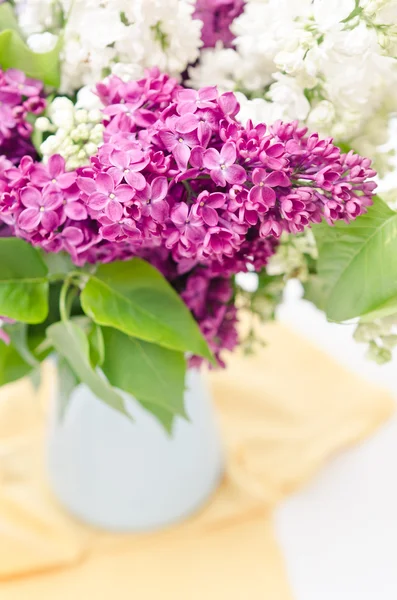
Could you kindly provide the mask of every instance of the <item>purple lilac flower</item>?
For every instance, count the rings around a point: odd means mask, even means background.
[[[19,228],[28,232],[32,232],[41,227],[47,232],[52,232],[59,226],[59,217],[55,209],[60,208],[63,202],[62,195],[48,191],[42,193],[33,186],[27,186],[20,191],[20,201],[24,208],[18,218],[18,224]]]
[[[210,193],[206,190],[200,193],[197,199],[196,214],[201,217],[203,222],[208,226],[213,227],[217,225],[219,220],[219,216],[217,209],[223,208],[225,201],[225,196],[221,193],[218,192]]]
[[[226,142],[222,147],[220,152],[213,148],[210,148],[205,151],[203,157],[203,162],[204,168],[208,169],[211,178],[215,184],[221,187],[225,187],[227,183],[232,184],[243,184],[247,178],[246,170],[242,166],[235,164],[237,156],[235,144],[232,142]]]
[[[243,12],[244,0],[196,0],[195,11],[193,17],[201,20],[203,24],[201,35],[204,47],[214,47],[217,42],[221,41],[225,47],[230,47],[234,39],[234,36],[230,29],[230,27],[236,17],[237,17]]]
[[[208,86],[200,89],[201,90],[185,89],[180,90],[178,94],[178,113],[181,115],[186,114],[194,114],[199,109],[204,109],[208,108],[211,109],[215,108],[218,97],[217,87],[213,86]]]
[[[237,320],[237,310],[232,301],[233,293],[230,279],[212,276],[210,272],[202,268],[196,268],[190,275],[187,280],[181,296],[197,320],[204,335],[207,339],[212,350],[221,366],[225,365],[220,353],[224,350],[232,351],[238,343],[238,336],[236,328]],[[193,357],[190,362],[191,366],[199,366],[203,360],[199,357]]]
[[[278,122],[269,128],[264,124],[243,126],[235,119],[240,106],[232,92],[220,95],[214,87],[197,91],[187,90],[156,69],[151,69],[142,80],[126,83],[114,76],[98,86],[98,93],[104,104],[104,142],[88,166],[65,174],[63,159],[54,155],[47,165],[35,163],[28,155],[15,167],[4,159],[0,166],[0,221],[13,233],[50,252],[67,251],[78,265],[142,256],[157,266],[183,296],[217,355],[222,347],[231,347],[236,340],[235,329],[236,314],[231,298],[221,300],[218,292],[230,285],[230,278],[239,271],[261,270],[275,251],[282,232],[298,233],[325,218],[331,226],[336,220],[350,221],[363,213],[371,203],[375,185],[370,161],[351,152],[344,154],[328,139],[323,140],[295,123]],[[194,294],[194,285],[205,287],[206,309],[199,316],[198,299]],[[221,281],[215,294],[213,280]]]
[[[116,184],[119,184],[124,178],[127,184],[137,190],[143,190],[146,185],[146,181],[143,175],[139,172],[147,165],[149,161],[141,150],[137,150],[129,152],[116,150],[112,150],[109,159],[111,166],[109,172]]]
[[[49,241],[46,245],[46,250],[57,253],[61,250],[65,250],[70,255],[73,260],[77,260],[77,248],[80,247],[84,239],[83,232],[78,228],[74,226],[68,226],[63,229],[61,233],[52,240]]]
[[[123,208],[122,204],[132,199],[135,194],[135,190],[128,185],[117,185],[112,177],[107,173],[99,173],[95,181],[95,187],[96,191],[89,195],[87,202],[88,208],[92,209],[97,212],[103,211],[105,216],[112,222],[117,222],[123,217]]]
[[[27,118],[29,113],[40,115],[45,109],[45,101],[42,96],[43,88],[42,82],[27,78],[23,72],[16,69],[5,71],[0,70],[0,156],[4,156],[14,164],[18,164],[22,157],[28,155],[36,157],[36,152],[30,139],[33,129]]]
[[[76,180],[76,173],[69,173],[65,172],[65,159],[59,155],[54,155],[50,157],[46,166],[39,164],[35,164],[30,173],[30,178],[33,184],[43,187],[47,184],[51,184],[51,188],[55,191],[65,190],[73,185]]]
[[[170,219],[174,228],[170,230],[166,244],[167,247],[173,247],[178,241],[182,248],[186,248],[186,253],[190,253],[204,233],[204,224],[203,220],[196,212],[193,206],[189,206],[184,202],[176,203],[171,212]]]
[[[138,242],[141,237],[141,231],[137,227],[134,219],[128,218],[124,218],[116,222],[103,218],[101,222],[102,226],[100,229],[100,233],[104,239],[111,241],[129,241]]]
[[[186,170],[189,160],[192,148],[199,145],[199,141],[196,133],[192,131],[186,131],[186,127],[184,127],[184,117],[170,119],[167,120],[167,126],[159,132],[159,136],[164,148],[172,153],[179,169],[183,171]]]
[[[4,79],[1,85],[0,89],[8,90],[12,91],[16,90],[21,96],[25,96],[29,98],[39,96],[43,86],[42,83],[37,80],[28,78],[22,71],[15,69],[8,69],[4,75]]]
[[[138,190],[136,194],[136,199],[140,201],[142,205],[142,215],[152,217],[154,221],[162,223],[165,222],[169,214],[169,205],[165,199],[168,193],[168,182],[166,177],[161,176],[153,179],[153,180],[150,184],[146,184],[144,190]]]

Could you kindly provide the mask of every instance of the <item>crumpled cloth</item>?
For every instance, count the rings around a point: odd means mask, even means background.
[[[261,332],[269,344],[249,359],[238,354],[230,358],[227,370],[211,373],[210,377],[228,457],[226,474],[219,488],[201,511],[183,523],[157,533],[129,535],[104,533],[77,522],[58,506],[46,484],[44,461],[45,407],[51,385],[52,366],[46,365],[43,385],[37,394],[26,380],[4,388],[0,393],[0,600],[78,600],[82,599],[193,600],[293,600],[282,556],[272,530],[272,510],[286,495],[295,491],[317,472],[329,457],[369,435],[392,414],[393,403],[388,393],[357,378],[301,337],[278,324],[270,324]]]

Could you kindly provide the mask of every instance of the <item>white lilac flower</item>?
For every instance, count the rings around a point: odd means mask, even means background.
[[[329,131],[330,127],[334,122],[335,118],[335,106],[331,101],[327,100],[321,100],[311,109],[307,119],[308,126],[314,131],[318,131],[321,136],[325,132]]]
[[[310,104],[304,92],[304,90],[296,78],[277,72],[274,76],[276,80],[271,86],[267,95],[271,101],[281,107],[284,120],[293,120],[297,119],[302,121],[306,119],[310,111]]]
[[[43,142],[40,147],[45,164],[52,154],[59,154],[65,158],[67,170],[72,170],[89,163],[89,158],[95,154],[103,140],[102,112],[97,108],[93,107],[93,103],[86,89],[85,94],[80,96],[76,105],[69,99],[65,97],[56,97],[47,108],[47,117],[38,118],[35,126],[39,131],[52,133]],[[84,97],[90,101],[86,103],[87,109],[82,105]]]
[[[84,85],[92,85],[111,72],[118,74],[124,79],[141,77],[146,67],[157,66],[162,70],[179,77],[189,63],[194,63],[200,54],[202,21],[193,18],[194,5],[191,0],[123,0],[48,0],[41,2],[34,0],[18,0],[18,10],[19,22],[32,47],[40,51],[50,43],[49,34],[60,34],[62,22],[66,21],[63,33],[63,46],[61,54],[61,92],[71,94]]]
[[[363,13],[369,18],[375,21],[376,24],[395,24],[397,20],[397,0],[360,0],[360,5],[363,9]]]
[[[27,39],[27,44],[34,52],[39,53],[43,53],[48,52],[54,49],[58,42],[58,36],[53,34],[49,32],[45,32],[41,33],[37,33],[30,35]]]
[[[205,49],[201,52],[199,65],[194,67],[189,67],[189,84],[193,87],[198,89],[208,85],[216,85],[221,92],[235,90],[238,79],[238,72],[241,68],[241,59],[235,50],[230,48],[226,49],[221,46],[223,45],[219,45],[213,49],[209,48]]]
[[[324,32],[331,30],[336,27],[339,28],[341,22],[349,16],[353,11],[355,7],[355,0],[313,0],[312,5],[312,15],[317,28],[321,31]]]
[[[244,126],[250,118],[255,125],[259,123],[272,123],[283,118],[283,108],[278,104],[268,101],[263,98],[258,98],[248,99],[242,92],[235,92],[236,96],[240,105],[240,109],[237,118]]]
[[[244,11],[230,26],[236,37],[234,49],[225,50],[220,47],[206,50],[199,65],[189,70],[191,83],[195,88],[220,82],[222,89],[241,91],[253,102],[240,98],[242,121],[251,118],[256,121],[261,112],[269,124],[274,119],[299,119],[314,131],[319,130],[322,135],[334,137],[337,142],[346,144],[362,152],[365,139],[378,137],[382,145],[387,138],[389,117],[394,113],[397,100],[397,0],[361,0],[357,8],[354,0],[247,0]],[[371,140],[370,153],[384,172],[390,163],[388,152],[384,154]],[[277,109],[270,111],[270,103],[277,104]]]
[[[307,281],[309,276],[308,262],[308,258],[315,260],[317,257],[317,249],[314,237],[310,229],[303,233],[295,236],[287,234],[283,234],[276,252],[269,260],[266,269],[269,276],[278,276],[282,275],[285,279],[296,278],[303,282]]]
[[[185,69],[189,63],[193,63],[199,57],[199,49],[202,45],[201,38],[202,21],[192,18],[194,10],[194,2],[186,0],[170,0],[166,2],[162,0],[143,0],[142,7],[143,22],[148,31],[144,36],[149,40],[146,46],[143,61],[146,66],[157,66],[173,75],[180,75]]]
[[[277,69],[275,62],[275,58],[280,52],[295,53],[300,45],[305,48],[307,37],[311,38],[310,32],[304,29],[304,19],[310,16],[311,0],[302,0],[298,3],[294,0],[279,0],[261,1],[249,0],[242,15],[236,19],[232,26],[232,30],[236,36],[235,44],[238,52],[247,64],[251,65],[251,71],[260,73],[262,87],[267,86],[273,80],[273,74]],[[249,73],[243,82],[246,89],[252,90],[253,83]]]
[[[62,10],[57,0],[15,0],[16,12],[20,28],[25,35],[28,36],[46,31],[51,32],[60,28],[62,20]]]
[[[362,322],[357,325],[354,335],[354,339],[358,342],[368,344],[367,357],[371,360],[373,360],[379,364],[383,364],[392,360],[394,350],[397,346],[397,313],[384,318],[377,319],[371,322],[367,323]]]

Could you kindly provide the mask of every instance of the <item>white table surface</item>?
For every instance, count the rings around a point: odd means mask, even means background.
[[[286,561],[291,584],[296,600],[397,600],[397,415],[385,425],[371,438],[334,459],[309,485],[285,501],[276,513],[276,530]],[[316,343],[348,367],[373,381],[378,382],[392,391],[397,400],[397,361],[381,367],[364,359],[365,345],[357,344],[352,338],[353,327],[327,323],[324,316],[307,302],[298,299],[299,285],[290,281],[284,305],[280,307],[279,318]]]

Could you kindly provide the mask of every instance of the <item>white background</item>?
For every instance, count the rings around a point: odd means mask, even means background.
[[[296,600],[397,600],[397,415],[380,429],[373,437],[331,461],[310,485],[285,501],[276,513],[276,530],[286,561],[291,584]],[[299,299],[299,283],[289,282],[285,303],[279,308],[279,319],[304,335],[351,369],[391,390],[397,402],[397,376],[396,361],[381,367],[364,359],[365,345],[357,344],[352,338],[352,326],[327,323],[325,316],[307,302]]]

